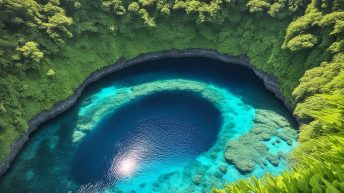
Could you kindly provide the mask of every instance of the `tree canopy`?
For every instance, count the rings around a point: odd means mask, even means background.
[[[0,45],[1,49],[0,56],[0,67],[2,74],[5,70],[5,68],[12,68],[14,67],[25,70],[35,66],[35,64],[41,61],[45,53],[53,52],[56,48],[55,43],[63,43],[66,37],[73,37],[70,28],[73,22],[72,18],[67,16],[59,0],[46,1],[30,0],[2,0],[0,3],[0,34],[2,34],[0,38]]]
[[[295,107],[294,115],[303,123],[300,128],[300,144],[291,160],[294,168],[302,168],[301,172],[294,170],[277,177],[268,176],[260,180],[240,181],[213,192],[289,192],[344,192],[340,183],[343,183],[343,128],[344,112],[343,108],[344,84],[344,0],[161,0],[0,0],[0,162],[9,154],[11,144],[28,130],[28,121],[40,112],[51,108],[58,102],[72,95],[75,89],[93,72],[123,57],[132,58],[142,53],[172,49],[200,48],[213,49],[225,54],[234,55],[246,55],[257,69],[267,72],[278,79],[281,92]]]

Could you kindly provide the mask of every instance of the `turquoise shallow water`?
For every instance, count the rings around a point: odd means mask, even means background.
[[[268,172],[276,175],[287,168],[285,157],[296,145],[296,132],[294,122],[279,100],[264,88],[262,82],[250,71],[238,66],[202,58],[185,58],[183,59],[167,59],[144,63],[117,73],[90,86],[79,101],[77,105],[67,112],[42,126],[32,137],[7,174],[0,179],[0,192],[173,192],[208,192],[213,187],[220,187],[225,183],[252,176],[259,177]]]

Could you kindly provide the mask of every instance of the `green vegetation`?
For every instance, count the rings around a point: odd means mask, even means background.
[[[49,109],[55,104],[73,94],[73,92],[91,72],[113,63],[121,57],[131,58],[143,53],[171,49],[200,48],[215,49],[222,53],[233,55],[246,54],[257,68],[274,75],[279,79],[282,93],[296,106],[295,115],[304,122],[300,129],[300,144],[292,156],[291,163],[294,170],[277,177],[268,176],[259,180],[245,181],[227,185],[224,190],[213,190],[217,192],[343,192],[344,174],[344,140],[343,136],[344,122],[344,4],[343,0],[249,0],[237,1],[215,0],[27,0],[0,0],[0,160],[4,160],[9,153],[10,145],[28,129],[27,121],[40,112]]]

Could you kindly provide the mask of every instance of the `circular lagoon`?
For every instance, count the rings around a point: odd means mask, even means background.
[[[185,92],[172,92],[170,91],[137,98],[108,115],[94,128],[94,132],[90,132],[79,144],[72,165],[72,175],[76,181],[82,184],[98,181],[106,181],[110,182],[132,177],[148,173],[155,175],[159,173],[162,174],[172,172],[174,168],[183,165],[195,158],[200,154],[206,151],[215,143],[218,131],[221,125],[220,113],[210,102],[191,93]],[[92,113],[86,116],[93,117]]]
[[[89,86],[77,103],[73,108],[41,126],[32,136],[30,140],[13,164],[11,169],[0,179],[0,192],[114,192],[209,192],[212,187],[221,187],[226,183],[253,176],[260,177],[267,173],[277,175],[288,168],[286,157],[297,144],[296,124],[281,102],[265,89],[262,82],[249,70],[240,66],[203,58],[186,58],[174,59],[168,58],[142,63],[118,72]]]

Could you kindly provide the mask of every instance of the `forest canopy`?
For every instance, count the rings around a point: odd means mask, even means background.
[[[75,89],[93,72],[116,61],[120,58],[132,58],[142,53],[174,49],[198,48],[213,49],[228,55],[246,55],[256,68],[274,76],[278,79],[281,92],[295,108],[294,114],[302,123],[300,127],[299,145],[291,159],[291,164],[294,168],[303,167],[302,173],[294,171],[286,172],[278,177],[266,177],[261,180],[245,181],[227,185],[224,190],[214,190],[214,192],[289,192],[326,192],[344,192],[343,185],[343,156],[344,100],[344,0],[158,0],[0,0],[0,161],[5,160],[10,151],[10,147],[28,128],[28,121],[40,112],[50,109],[58,102],[72,95]]]
[[[21,70],[26,70],[32,68],[38,68],[38,66],[45,53],[49,54],[55,52],[59,44],[63,43],[66,37],[73,37],[70,28],[73,22],[72,18],[67,16],[59,0],[46,1],[26,0],[2,0],[0,3],[0,35],[1,33],[0,46],[1,50],[0,55],[0,68],[2,75],[6,70],[10,70],[14,68]]]

